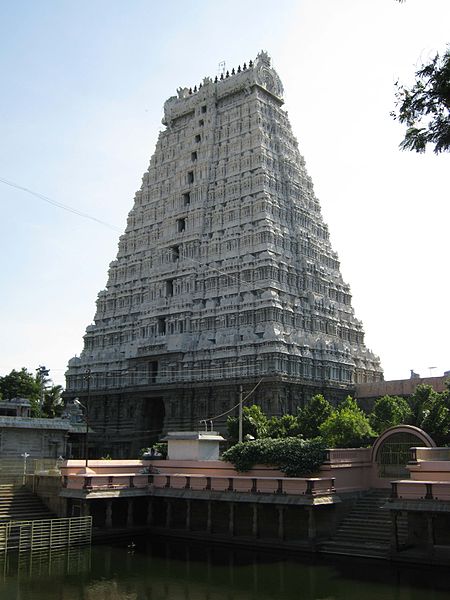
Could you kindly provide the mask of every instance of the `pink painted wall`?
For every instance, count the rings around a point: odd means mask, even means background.
[[[258,478],[258,490],[262,492],[275,492],[278,484],[271,478],[284,478],[284,490],[293,493],[303,493],[304,489],[299,489],[299,483],[290,482],[280,470],[262,465],[258,465],[246,473],[238,473],[231,463],[220,461],[206,461],[162,460],[150,461],[128,460],[89,460],[89,467],[92,471],[92,485],[107,485],[106,477],[103,481],[101,476],[114,475],[128,476],[132,474],[138,475],[143,468],[152,466],[156,470],[164,474],[191,475],[191,489],[204,489],[206,484],[206,476],[214,477],[211,488],[218,491],[228,489],[228,477],[235,477],[235,490],[249,491],[252,483],[247,478]],[[322,478],[335,478],[335,487],[338,492],[353,492],[379,486],[378,478],[374,476],[374,470],[371,462],[364,461],[367,456],[358,449],[346,449],[344,455],[341,451],[336,462],[325,463],[313,477]],[[69,476],[71,488],[82,488],[84,484],[84,470],[85,464],[83,460],[68,460],[61,468],[62,475]],[[172,479],[171,486],[183,488],[187,480],[181,477]],[[163,484],[156,475],[154,484],[159,485]],[[385,481],[385,486],[389,488],[389,481]],[[324,486],[329,484],[325,481]],[[316,483],[317,488],[321,485]]]
[[[411,480],[418,480],[450,482],[450,461],[421,461],[414,465],[409,465],[408,469],[411,475]]]

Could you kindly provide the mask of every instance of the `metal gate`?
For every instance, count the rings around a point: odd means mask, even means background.
[[[413,459],[411,448],[422,444],[421,439],[410,433],[402,432],[404,433],[394,433],[383,442],[377,453],[376,460],[378,467],[378,476],[384,478],[399,478],[408,479],[410,474],[406,467],[409,461]]]

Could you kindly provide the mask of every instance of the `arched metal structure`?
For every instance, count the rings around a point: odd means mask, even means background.
[[[378,476],[381,478],[409,478],[409,472],[406,467],[408,463],[412,458],[411,448],[420,446],[431,447],[437,446],[430,436],[424,431],[417,427],[409,425],[398,425],[390,428],[383,432],[377,439],[372,448],[372,462],[376,463],[378,468]]]

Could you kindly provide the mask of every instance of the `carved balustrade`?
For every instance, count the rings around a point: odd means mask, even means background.
[[[286,494],[312,496],[328,495],[335,493],[334,478],[300,478],[278,477],[212,476],[193,474],[156,474],[148,477],[154,488],[184,489],[198,491],[233,492],[256,494]]]
[[[399,499],[404,500],[435,500],[450,501],[450,481],[426,481],[404,480],[391,482],[391,499],[395,500]]]

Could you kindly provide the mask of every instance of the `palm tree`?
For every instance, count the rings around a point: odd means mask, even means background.
[[[42,409],[43,416],[53,418],[56,416],[60,416],[63,408],[62,398],[61,397],[63,390],[62,385],[53,385],[45,389],[44,394],[44,401]]]

